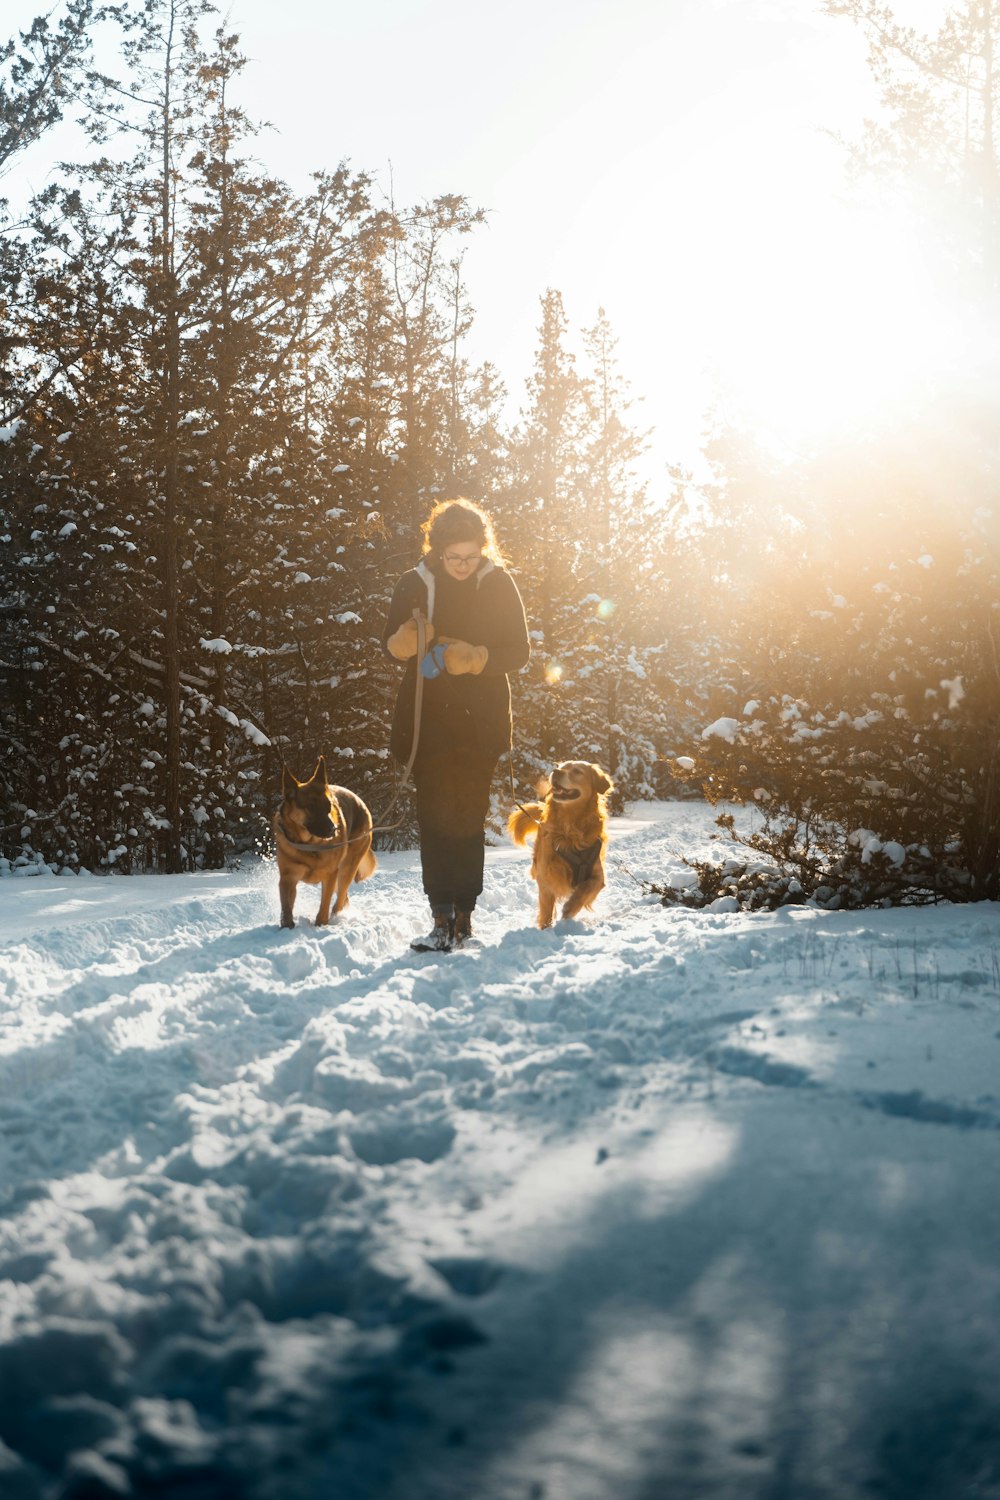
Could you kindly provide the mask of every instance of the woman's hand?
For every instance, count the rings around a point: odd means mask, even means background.
[[[429,651],[422,662],[420,670],[425,678],[432,679],[444,671],[451,675],[478,674],[482,672],[488,660],[488,649],[484,646],[477,646],[450,638],[443,638],[441,642]]]
[[[412,616],[404,621],[386,643],[388,651],[398,660],[403,661],[409,660],[417,654],[419,644],[417,622]],[[428,645],[434,639],[434,626],[428,622],[424,621],[425,641]]]
[[[473,645],[456,639],[446,646],[444,654],[444,664],[448,674],[457,675],[469,673],[479,675],[487,664],[489,653],[487,647],[480,645]]]

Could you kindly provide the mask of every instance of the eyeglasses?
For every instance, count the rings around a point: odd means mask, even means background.
[[[446,553],[442,555],[444,562],[450,566],[467,567],[480,564],[482,560],[482,554],[478,553],[473,555],[462,555],[451,553]]]

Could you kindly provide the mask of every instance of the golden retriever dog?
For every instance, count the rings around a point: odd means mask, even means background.
[[[337,914],[348,906],[351,882],[366,880],[376,870],[376,859],[372,848],[372,817],[364,801],[348,789],[327,783],[326,760],[321,756],[310,780],[300,783],[284,766],[282,774],[282,802],[274,818],[282,928],[294,928],[293,911],[299,882],[322,885],[316,926],[327,925],[335,892]]]
[[[531,874],[538,884],[538,927],[545,928],[553,924],[556,901],[564,901],[560,917],[571,918],[584,908],[589,908],[605,885],[604,858],[607,845],[605,797],[614,788],[610,777],[597,764],[580,761],[561,762],[551,773],[549,789],[543,802],[529,803],[515,810],[508,819],[508,830],[518,845],[535,838]]]

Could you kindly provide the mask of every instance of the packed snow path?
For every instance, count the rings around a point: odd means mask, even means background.
[[[774,915],[661,908],[616,863],[657,881],[709,846],[710,814],[687,804],[643,809],[614,824],[609,886],[588,918],[538,933],[523,851],[491,851],[475,951],[411,955],[407,940],[425,926],[415,855],[388,856],[331,928],[313,927],[316,891],[300,892],[297,930],[280,932],[275,870],[173,878],[13,879],[0,883],[0,1489],[3,1500],[93,1500],[120,1495],[175,1500],[757,1500],[1000,1498],[1000,989],[1000,914],[994,905],[853,914],[789,908]]]

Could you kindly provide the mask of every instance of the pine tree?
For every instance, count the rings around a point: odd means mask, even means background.
[[[483,210],[474,209],[462,195],[445,195],[396,216],[396,231],[388,243],[388,329],[393,346],[398,404],[396,452],[401,482],[399,521],[402,530],[415,537],[449,467],[449,423],[454,421],[457,346],[471,324],[471,314],[460,279],[460,259],[449,251],[454,238],[467,235],[484,220]]]
[[[918,189],[929,212],[922,221],[953,244],[963,270],[971,257],[980,268],[985,286],[995,294],[1000,288],[1000,169],[997,134],[1000,123],[1000,7],[995,0],[965,0],[947,12],[936,34],[924,34],[902,22],[881,0],[824,0],[827,15],[850,18],[866,35],[870,68],[878,84],[886,122],[871,122],[856,155],[857,162],[876,174],[883,188],[888,181],[903,182],[907,191]]]
[[[97,81],[87,66],[90,50],[90,28],[95,16],[94,0],[68,0],[65,12],[53,25],[51,14],[39,15],[26,31],[0,45],[0,176],[18,154],[32,146],[49,128],[57,123],[71,104],[81,104],[85,109],[92,100],[89,89]]]
[[[572,656],[577,578],[581,554],[580,519],[588,503],[583,488],[585,430],[587,415],[584,380],[577,374],[575,356],[567,347],[568,322],[560,292],[550,288],[541,299],[542,318],[532,374],[527,384],[529,404],[511,444],[512,479],[510,545],[522,584],[534,644],[530,670],[521,676],[519,722],[524,727],[517,747],[534,776],[572,753],[573,728],[567,708],[571,695],[562,685]]]
[[[662,641],[662,621],[655,602],[664,596],[667,547],[661,513],[651,505],[637,470],[646,448],[646,435],[628,425],[632,401],[616,357],[616,339],[604,310],[599,308],[597,324],[585,331],[587,422],[584,451],[586,504],[581,511],[578,529],[583,544],[578,573],[577,678],[580,690],[574,713],[584,747],[609,770],[623,798],[651,792],[656,757],[662,752],[663,729],[658,696],[652,689],[651,677]]]
[[[73,439],[55,451],[99,471],[103,508],[112,507],[116,532],[161,571],[158,598],[137,575],[122,578],[102,620],[129,641],[123,657],[108,647],[119,687],[126,661],[154,680],[127,685],[139,717],[161,727],[165,752],[147,754],[162,795],[144,810],[170,842],[169,862],[221,857],[240,821],[244,779],[261,775],[226,750],[256,731],[253,698],[260,698],[260,632],[275,611],[267,598],[275,580],[260,571],[260,543],[275,526],[266,497],[276,486],[267,468],[288,467],[287,487],[300,503],[277,512],[287,533],[316,539],[315,506],[329,487],[313,482],[324,457],[308,416],[311,363],[336,345],[345,291],[374,253],[366,244],[371,213],[366,180],[341,171],[320,177],[309,199],[298,200],[279,184],[249,172],[236,147],[250,127],[226,100],[226,84],[241,64],[234,40],[218,33],[211,53],[202,49],[196,24],[202,13],[149,6],[131,20],[129,58],[138,95],[154,98],[150,67],[168,79],[155,114],[134,120],[142,143],[138,155],[124,163],[106,159],[78,174],[79,187],[51,189],[34,214],[32,255],[16,270],[22,304],[10,324],[21,331],[20,380],[31,429]],[[158,16],[181,31],[177,47],[158,53]],[[198,643],[222,641],[227,629],[237,640],[205,652]],[[59,481],[51,462],[41,477],[42,486]],[[160,167],[168,162],[166,202]]]
[[[204,143],[190,162],[189,219],[184,232],[185,258],[192,267],[193,299],[187,375],[188,400],[199,415],[207,509],[198,521],[191,562],[213,660],[213,711],[209,719],[212,772],[227,790],[232,696],[248,697],[232,667],[247,649],[267,649],[255,625],[251,595],[259,604],[261,577],[257,548],[249,558],[245,540],[275,532],[272,517],[260,513],[260,473],[289,487],[302,502],[279,512],[298,523],[276,530],[303,539],[297,572],[314,577],[342,567],[311,555],[330,544],[330,502],[340,496],[342,463],[333,465],[333,484],[323,476],[330,448],[341,434],[327,428],[317,392],[316,366],[335,356],[351,289],[383,242],[364,175],[354,176],[344,167],[316,176],[313,193],[300,200],[274,180],[257,174],[237,152],[253,127],[228,101],[229,84],[244,66],[236,38],[219,31],[211,52],[198,58],[197,77],[203,93]],[[343,601],[310,600],[299,592],[312,617],[299,626],[309,640],[343,612]],[[328,524],[316,526],[321,505]],[[226,649],[235,633],[237,655]]]

